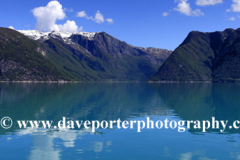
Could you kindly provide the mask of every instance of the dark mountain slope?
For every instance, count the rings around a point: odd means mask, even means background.
[[[91,81],[105,80],[124,81],[138,80],[143,81],[148,79],[155,74],[162,63],[171,53],[171,51],[160,49],[155,49],[151,48],[147,49],[135,47],[128,45],[128,44],[113,37],[104,32],[100,32],[95,34],[94,38],[89,38],[82,35],[74,34],[69,38],[72,43],[71,44],[67,44],[62,40],[58,38],[51,38],[43,42],[43,43],[48,49],[47,53],[49,58],[56,64],[61,67],[64,71],[76,79]]]
[[[104,32],[100,32],[96,33],[92,32],[80,32],[76,33],[60,32],[56,32],[42,33],[34,30],[22,31],[18,32],[14,30],[5,28],[0,28],[0,81],[27,80],[32,81],[65,80],[88,81],[145,81],[154,75],[162,63],[171,53],[171,51],[153,48],[146,48],[134,47],[109,35]]]
[[[70,80],[69,76],[63,74],[61,70],[52,62],[46,58],[46,53],[43,49],[37,42],[32,40],[16,31],[11,29],[4,28],[0,28],[0,81],[25,80],[32,80],[30,81],[36,80],[40,81],[45,80],[43,81],[54,80]]]
[[[240,49],[240,38],[240,29],[235,30],[231,29],[227,29],[222,32],[218,32],[206,33],[194,31],[189,33],[187,37],[183,42],[169,57],[160,68],[155,76],[149,80],[158,81],[221,81],[229,81],[236,80],[240,79],[240,71],[239,73],[240,65]]]

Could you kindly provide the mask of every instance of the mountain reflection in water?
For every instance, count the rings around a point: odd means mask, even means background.
[[[201,129],[186,129],[185,133],[180,133],[175,129],[143,129],[141,133],[137,133],[137,129],[116,129],[99,129],[94,133],[89,129],[73,129],[69,130],[65,129],[31,129],[33,128],[19,129],[16,120],[52,120],[55,122],[62,120],[62,116],[74,120],[96,120],[100,121],[105,120],[109,121],[118,119],[125,120],[144,120],[149,117],[153,120],[163,120],[167,118],[170,120],[210,120],[213,116],[218,120],[227,120],[231,123],[240,118],[240,103],[239,99],[240,91],[240,84],[234,83],[163,84],[129,83],[90,83],[68,84],[41,84],[33,83],[29,84],[11,83],[2,83],[0,86],[0,117],[9,116],[15,122],[11,128],[7,130],[0,128],[0,153],[7,159],[91,159],[97,158],[102,159],[178,159],[184,160],[195,159],[239,159],[240,155],[239,150],[239,129],[232,129],[226,128],[225,132],[221,133],[218,129],[213,130],[209,129],[203,134]]]

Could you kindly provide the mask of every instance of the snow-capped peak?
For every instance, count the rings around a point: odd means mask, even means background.
[[[97,32],[76,32],[72,34],[77,35],[81,35],[88,38],[90,40],[92,40],[96,33]]]
[[[63,39],[68,38],[73,34],[69,32],[51,32],[50,34],[53,36],[57,36],[63,38]]]
[[[32,39],[37,40],[43,38],[44,39],[48,39],[48,34],[51,32],[45,32],[43,33],[36,30],[19,30],[17,31],[25,35],[26,36],[27,36]]]
[[[70,44],[68,43],[72,43],[70,39],[71,36],[74,35],[81,35],[88,38],[89,40],[93,40],[94,35],[95,37],[96,32],[76,32],[72,33],[68,32],[61,32],[63,31],[57,32],[54,31],[50,32],[40,32],[36,30],[19,30],[17,31],[32,39],[37,40],[46,40],[50,38],[50,37],[55,38],[61,38],[64,42]]]

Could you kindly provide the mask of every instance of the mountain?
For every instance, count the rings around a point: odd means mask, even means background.
[[[42,48],[45,54],[45,58],[52,62],[68,77],[73,80],[90,81],[144,81],[153,76],[164,61],[172,52],[164,49],[135,47],[123,42],[104,32],[78,32],[74,33],[62,32],[51,32],[43,33],[33,30],[28,30],[26,31],[18,31],[33,40]]]
[[[220,31],[207,33],[195,31],[190,32],[186,38],[180,46],[176,48],[173,52],[163,64],[159,69],[156,75],[149,80],[152,81],[236,81],[240,80],[240,28],[236,30],[232,29],[227,29],[221,32]]]
[[[11,81],[15,80],[26,81],[42,81],[65,80],[71,80],[70,76],[66,75],[61,69],[50,60],[46,56],[46,52],[42,46],[37,42],[32,40],[18,32],[14,30],[5,28],[0,28],[0,81]]]

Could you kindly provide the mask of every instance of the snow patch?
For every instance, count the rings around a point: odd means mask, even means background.
[[[77,32],[73,33],[67,32],[60,32],[62,31],[58,32],[53,31],[51,32],[40,32],[36,30],[18,30],[18,32],[19,32],[30,38],[35,40],[39,40],[41,39],[46,40],[50,38],[61,38],[65,43],[69,44],[73,43],[70,39],[71,36],[74,35],[81,35],[88,38],[89,40],[93,40],[94,36],[95,36],[96,32]]]
[[[51,32],[44,32],[44,33],[34,30],[19,30],[17,31],[25,35],[26,36],[27,36],[32,39],[37,40],[42,39],[40,38],[44,39],[48,39],[48,34]]]
[[[92,40],[96,33],[97,32],[77,32],[72,34],[77,35],[81,35],[88,38],[90,40]]]

